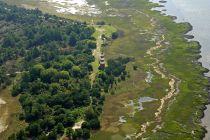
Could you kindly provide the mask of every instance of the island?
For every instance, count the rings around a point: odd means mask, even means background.
[[[203,139],[206,130],[201,126],[201,120],[205,106],[208,101],[208,93],[207,88],[210,84],[203,74],[207,71],[198,61],[200,57],[200,46],[198,42],[188,40],[185,34],[193,28],[189,23],[174,23],[174,17],[162,15],[159,11],[150,10],[154,7],[161,6],[145,0],[110,0],[106,1],[98,0],[79,1],[73,0],[52,0],[45,0],[41,1],[33,0],[23,0],[19,1],[5,0],[0,5],[0,38],[1,85],[2,89],[0,95],[0,107],[4,106],[7,115],[2,119],[5,129],[0,134],[3,139],[17,140],[22,139],[81,139],[104,140],[143,139]]]

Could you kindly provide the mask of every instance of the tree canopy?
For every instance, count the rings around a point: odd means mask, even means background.
[[[26,139],[47,139],[52,140],[64,135],[73,139],[81,138],[86,139],[90,138],[90,130],[96,130],[100,128],[100,124],[99,117],[102,111],[103,102],[106,97],[100,93],[104,92],[108,92],[113,85],[120,78],[123,80],[127,74],[126,71],[126,64],[130,60],[127,58],[121,58],[109,60],[108,65],[105,69],[99,71],[92,86],[89,77],[92,71],[91,63],[95,60],[92,54],[92,50],[96,48],[96,44],[95,40],[92,36],[95,31],[93,27],[89,27],[86,23],[74,21],[43,13],[37,9],[33,10],[29,10],[8,5],[4,3],[0,2],[0,21],[2,36],[0,40],[0,81],[1,87],[9,85],[13,74],[20,73],[20,78],[15,77],[15,81],[12,90],[12,96],[20,96],[19,100],[22,106],[23,112],[20,116],[20,120],[24,120],[29,124],[26,128],[12,135],[9,139],[13,140]],[[72,128],[78,119],[85,119],[81,129],[73,131]],[[8,68],[8,63],[13,64]]]

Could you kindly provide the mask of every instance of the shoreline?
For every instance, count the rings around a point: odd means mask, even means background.
[[[203,77],[208,79],[208,85],[206,85],[206,92],[208,92],[208,101],[205,103],[203,103],[201,108],[200,109],[200,110],[202,113],[200,118],[199,118],[203,131],[204,131],[202,135],[202,139],[204,139],[207,133],[209,133],[209,132],[206,127],[202,124],[202,120],[205,116],[205,110],[207,110],[207,105],[210,105],[210,77],[205,75],[210,71],[208,68],[203,67],[202,62],[199,61],[201,57],[202,58],[201,52],[201,48],[202,46],[199,41],[192,40],[190,40],[194,38],[194,35],[189,34],[187,34],[193,30],[193,27],[191,23],[189,22],[178,22],[175,20],[179,18],[177,16],[169,15],[165,14],[167,13],[161,13],[164,11],[155,9],[154,10],[160,13],[161,15],[170,17],[175,23],[184,24],[185,24],[189,27],[188,28],[183,34],[183,36],[187,41],[192,42],[198,43],[197,44],[197,48],[198,46],[197,50],[199,51],[198,55],[199,54],[197,58],[196,63],[202,67],[200,68],[203,68],[204,69],[202,73],[201,74]],[[161,8],[166,6],[162,5],[161,6],[153,7],[156,8]],[[161,4],[161,2],[157,2],[159,3],[155,3],[157,4]],[[187,38],[188,35],[191,38]],[[166,9],[164,12],[167,11]],[[167,2],[166,0],[165,4]]]

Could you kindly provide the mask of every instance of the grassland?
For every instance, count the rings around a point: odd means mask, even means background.
[[[93,52],[93,56],[95,57],[95,61],[92,63],[93,71],[91,75],[90,76],[91,81],[93,82],[98,71],[99,65],[99,60],[100,62],[99,58],[101,53],[104,52],[104,47],[102,46],[104,42],[102,38],[102,35],[105,35],[106,38],[111,39],[112,33],[116,32],[117,30],[113,26],[107,25],[102,25],[104,26],[98,25],[94,25],[94,22],[93,25],[96,31],[95,32],[93,35],[94,38],[96,38],[97,46],[95,50]],[[106,43],[108,44],[112,43],[110,41],[106,40]]]
[[[102,127],[100,131],[92,133],[92,140],[120,140],[128,136],[133,139],[137,139],[137,134],[142,133],[139,138],[146,137],[149,139],[168,139],[172,140],[189,139],[201,139],[205,131],[200,124],[200,119],[202,115],[204,106],[207,102],[207,93],[205,89],[209,82],[202,76],[205,69],[200,66],[197,61],[199,57],[199,51],[200,47],[198,43],[194,42],[189,42],[182,36],[191,28],[189,24],[183,23],[178,24],[174,22],[170,16],[164,16],[157,12],[149,10],[155,5],[145,0],[107,0],[111,4],[107,7],[102,0],[91,0],[100,7],[103,12],[100,16],[96,17],[82,16],[77,15],[61,14],[56,13],[52,8],[41,2],[37,3],[33,1],[23,1],[6,0],[10,3],[13,3],[30,8],[39,8],[43,11],[65,17],[89,22],[94,21],[104,21],[120,31],[120,37],[111,43],[105,50],[106,60],[114,57],[125,56],[134,58],[133,62],[129,63],[127,67],[130,77],[120,82],[113,88],[115,95],[107,95],[101,119]],[[170,88],[169,83],[171,74],[182,81],[178,84],[177,94],[165,101],[164,106],[160,115],[161,120],[157,120],[155,114],[161,103],[160,99],[167,95]],[[132,112],[131,108],[124,106],[131,100],[138,100],[139,97],[144,97],[147,96],[160,100],[143,104],[144,110],[136,112],[135,117],[129,117],[128,113]],[[152,56],[146,54],[150,48],[157,46],[157,42],[161,40],[163,34],[166,40],[161,44],[161,48],[154,51]],[[151,71],[154,76],[151,83],[145,82],[146,72]],[[152,64],[159,68],[167,76],[163,79],[154,68]],[[125,116],[127,122],[119,125],[119,116]],[[152,123],[146,129],[146,133],[142,131],[142,125],[148,122]],[[163,62],[164,69],[158,65]],[[133,70],[133,66],[137,66],[137,70]],[[154,58],[159,59],[157,64]],[[110,13],[117,16],[109,16]],[[109,29],[104,28],[108,32]]]
[[[0,98],[4,100],[6,103],[3,108],[2,106],[1,109],[0,113],[5,114],[4,118],[5,118],[7,126],[8,124],[7,130],[0,134],[0,139],[2,140],[6,140],[12,133],[17,132],[22,128],[24,128],[26,125],[26,123],[21,121],[19,121],[19,113],[21,113],[21,108],[20,104],[18,100],[18,97],[15,97],[15,98],[11,96],[9,88],[4,89],[0,90]]]

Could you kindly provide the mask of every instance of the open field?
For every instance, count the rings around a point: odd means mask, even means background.
[[[187,32],[191,27],[187,24],[178,24],[172,21],[171,17],[166,17],[157,12],[150,10],[154,5],[145,0],[108,0],[109,5],[106,5],[103,0],[90,0],[95,3],[102,12],[99,16],[89,17],[91,16],[63,14],[55,12],[54,8],[46,6],[44,2],[37,3],[33,0],[29,1],[21,1],[7,0],[10,4],[14,2],[19,5],[28,8],[39,8],[45,12],[47,12],[68,18],[86,21],[90,23],[94,18],[94,22],[102,20],[109,24],[120,32],[120,37],[111,43],[105,50],[106,60],[112,58],[123,56],[134,58],[134,61],[127,64],[127,70],[130,76],[124,81],[119,82],[113,89],[115,95],[107,95],[101,119],[102,128],[99,132],[93,132],[92,139],[97,140],[109,139],[112,140],[124,139],[125,137],[135,139],[145,137],[152,139],[201,139],[204,133],[204,131],[200,124],[200,120],[204,105],[207,101],[207,92],[204,90],[209,82],[203,78],[204,69],[196,62],[199,57],[199,45],[195,42],[189,42],[183,38],[183,34]],[[133,108],[127,105],[131,101],[136,101],[141,97],[150,97],[158,100],[143,103],[143,110],[137,110],[132,118],[129,114],[133,112]],[[149,83],[145,80],[149,71],[152,73],[153,77]],[[163,106],[161,101],[173,90],[172,96],[164,101]],[[125,122],[121,124],[119,120],[123,115],[125,118]],[[101,29],[108,32],[113,29],[105,27]],[[137,66],[137,70],[133,70],[133,66]],[[96,68],[98,64],[94,63],[95,67]],[[164,41],[161,39],[164,35]],[[151,53],[147,52],[151,49]],[[159,114],[156,117],[155,113]],[[159,110],[162,105],[161,111]]]
[[[90,74],[90,78],[92,82],[92,84],[94,80],[97,72],[98,72],[99,64],[99,60],[100,62],[99,58],[101,53],[104,52],[104,47],[102,46],[104,42],[102,38],[102,35],[104,35],[108,38],[111,38],[112,33],[117,31],[113,26],[107,25],[102,25],[104,26],[98,25],[93,25],[96,31],[95,32],[93,35],[94,38],[96,38],[97,46],[95,50],[93,52],[93,56],[95,57],[95,61],[92,63],[93,71],[91,75]],[[110,44],[110,41],[106,41],[107,44]]]
[[[18,96],[17,98],[12,97],[8,88],[7,88],[0,91],[0,98],[6,102],[7,103],[3,106],[1,106],[1,108],[0,112],[2,116],[1,117],[5,120],[7,128],[3,133],[0,133],[0,136],[1,140],[6,140],[12,133],[17,132],[22,128],[24,128],[26,124],[23,122],[19,121],[19,115],[17,114],[21,113],[21,108],[20,104],[18,100]]]

